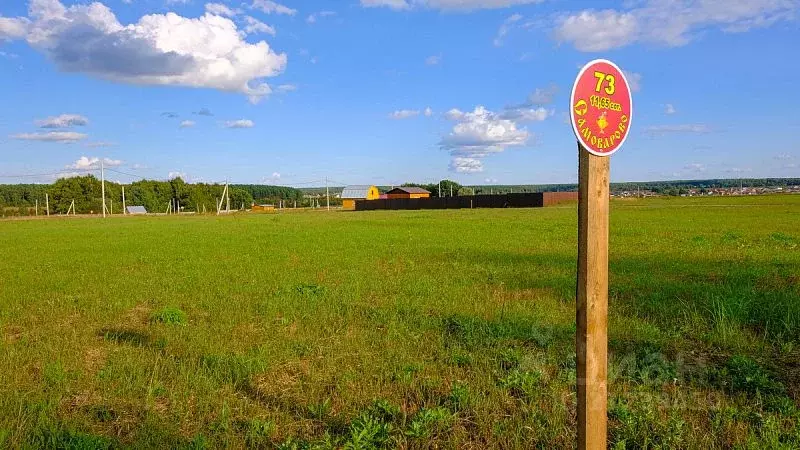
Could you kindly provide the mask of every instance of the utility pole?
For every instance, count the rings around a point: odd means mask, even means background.
[[[49,194],[46,193],[46,214],[49,218],[50,213],[49,208]]]
[[[229,186],[227,180],[226,181],[226,186],[225,190],[226,196],[226,213],[229,213],[230,211],[230,203],[229,190]]]
[[[113,217],[113,199],[110,199],[110,213]]]
[[[126,208],[125,191],[124,184],[122,187],[122,199],[123,215],[127,215]]]
[[[330,202],[328,182],[328,178],[326,176],[325,180],[326,186],[326,198],[327,210],[330,211]]]
[[[442,196],[441,189],[441,179],[438,184],[438,195],[441,199]]]
[[[104,162],[102,158],[101,159],[101,185],[102,205],[102,209],[103,209],[102,213],[104,218],[106,217],[106,210],[105,195],[104,174]]]
[[[38,216],[38,197],[35,201],[35,215]]]
[[[450,188],[450,197],[454,196],[453,195],[453,188],[451,183]]]

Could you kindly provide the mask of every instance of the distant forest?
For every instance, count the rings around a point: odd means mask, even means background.
[[[18,184],[0,185],[0,209],[3,215],[33,215],[37,200],[42,213],[45,206],[45,193],[49,196],[51,214],[66,213],[74,199],[78,214],[102,212],[101,181],[91,175],[60,179],[52,184]],[[178,199],[183,212],[214,211],[216,203],[222,195],[224,186],[219,184],[187,183],[179,177],[168,181],[157,181],[145,180],[124,185],[127,206],[142,205],[150,212],[164,212],[172,199]],[[800,178],[720,179],[611,183],[612,193],[641,190],[653,192],[662,195],[679,195],[691,189],[800,186]],[[308,206],[312,203],[305,195],[325,197],[325,187],[300,189],[282,186],[256,185],[229,185],[229,194],[232,210],[253,204],[277,204],[282,201],[288,206]],[[577,190],[577,184],[520,185],[495,185],[463,186],[452,180],[442,180],[441,183],[427,184],[408,183],[403,186],[419,186],[431,191],[433,196],[438,196],[441,185],[441,196],[520,192],[556,192]],[[107,204],[113,202],[115,212],[121,212],[122,198],[122,184],[106,181],[106,194]],[[340,204],[335,195],[341,192],[342,187],[330,187],[331,205]],[[382,192],[388,191],[391,186],[379,186]],[[324,206],[324,197],[319,203]]]
[[[98,213],[102,211],[101,181],[93,175],[79,177],[63,178],[50,185],[42,184],[24,184],[0,185],[0,205],[4,215],[15,214],[26,215],[36,213],[33,209],[38,201],[40,214],[45,211],[46,193],[49,198],[50,214],[62,214],[67,212],[73,200],[78,214]],[[145,180],[124,185],[127,206],[139,205],[144,206],[148,212],[165,212],[169,203],[175,199],[180,203],[182,212],[214,211],[224,189],[224,185],[198,183],[188,184],[179,177],[168,181],[157,181]],[[276,203],[280,200],[303,199],[302,191],[289,187],[258,185],[229,185],[229,196],[232,209],[238,209],[243,205],[248,208],[252,203]],[[106,201],[109,208],[113,202],[115,213],[122,213],[122,184],[106,181],[105,185]],[[15,211],[6,211],[12,207]]]

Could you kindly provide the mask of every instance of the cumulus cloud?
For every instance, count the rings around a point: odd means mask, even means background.
[[[430,117],[433,115],[433,111],[431,107],[426,107],[423,113],[425,117]]]
[[[783,161],[790,160],[793,158],[791,154],[787,153],[783,152],[785,153],[781,153],[774,156],[774,159]]]
[[[238,129],[245,128],[251,128],[255,126],[253,120],[243,119],[238,120],[228,121],[224,124],[226,128]]]
[[[34,123],[41,128],[65,128],[77,126],[85,126],[89,124],[89,120],[83,116],[75,114],[61,114],[61,115],[38,120]]]
[[[398,110],[393,112],[389,114],[389,118],[397,120],[405,119],[415,117],[420,114],[420,110],[411,110],[405,109],[403,110]]]
[[[66,6],[58,0],[31,0],[28,18],[15,18],[16,27],[1,25],[4,38],[24,38],[34,48],[42,52],[62,70],[69,72],[78,72],[114,81],[143,85],[170,85],[200,88],[209,88],[246,94],[252,101],[257,101],[272,92],[265,79],[280,74],[286,66],[287,58],[285,53],[275,53],[265,41],[250,43],[245,41],[242,32],[231,19],[210,12],[198,18],[186,18],[174,13],[144,15],[137,22],[123,25],[108,7],[99,2]]]
[[[665,106],[665,111],[664,109],[665,114],[670,115],[674,114],[677,112],[673,105],[671,103],[667,103]]]
[[[558,41],[572,44],[576,49],[586,52],[599,52],[626,46],[636,42],[647,42],[674,47],[687,44],[698,35],[702,29],[717,28],[725,32],[744,32],[754,28],[768,27],[777,22],[794,19],[799,3],[792,0],[750,0],[704,1],[682,0],[673,1],[647,0],[639,2],[627,2],[633,7],[624,9],[586,10],[559,17],[553,37]]]
[[[82,156],[72,164],[65,166],[69,169],[82,170],[89,170],[98,169],[102,166],[100,163],[101,159],[97,157],[92,157]],[[123,161],[107,158],[103,158],[103,167],[116,167],[122,165]]]
[[[188,177],[186,173],[181,171],[170,171],[168,174],[168,180],[172,180],[178,178],[180,178],[186,181],[188,181]]]
[[[708,133],[712,130],[705,124],[677,124],[673,125],[657,125],[645,127],[644,131],[648,134],[658,136],[662,136],[668,134],[699,134]]]
[[[482,9],[496,9],[525,4],[539,3],[544,0],[360,0],[362,6],[367,7],[387,7],[394,10],[406,10],[414,8],[424,8],[454,11],[468,11]]]
[[[288,7],[270,0],[254,0],[251,7],[254,9],[257,9],[265,13],[269,14],[288,15],[292,16],[296,14],[297,10]]]
[[[10,40],[23,38],[27,33],[30,23],[29,19],[18,17],[20,18],[9,18],[0,16],[0,40]]]
[[[478,106],[471,112],[463,112],[457,109],[452,109],[445,114],[446,118],[457,122],[450,133],[442,138],[439,144],[440,148],[449,152],[453,158],[450,169],[459,172],[479,172],[483,168],[481,159],[491,154],[502,152],[509,147],[526,145],[531,135],[527,130],[518,128],[515,121],[501,116],[488,110],[482,106]]]
[[[196,123],[193,121],[189,120],[185,120],[180,123],[180,128],[187,128],[194,127]]]
[[[87,138],[88,135],[81,133],[70,131],[49,131],[51,132],[33,133],[20,133],[9,136],[14,139],[21,140],[49,142],[69,143],[76,142]]]

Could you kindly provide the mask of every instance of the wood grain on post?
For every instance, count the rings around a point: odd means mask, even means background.
[[[578,144],[579,156],[579,210],[578,243],[578,274],[576,312],[577,327],[576,340],[578,449],[604,449],[607,445],[607,330],[609,203],[609,157],[594,156]]]

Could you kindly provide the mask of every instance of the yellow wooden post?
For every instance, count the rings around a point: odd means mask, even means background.
[[[577,368],[577,395],[578,449],[605,449],[607,444],[607,332],[608,290],[609,180],[609,157],[591,155],[579,142],[579,187],[578,270],[576,316],[577,326],[576,346]]]

